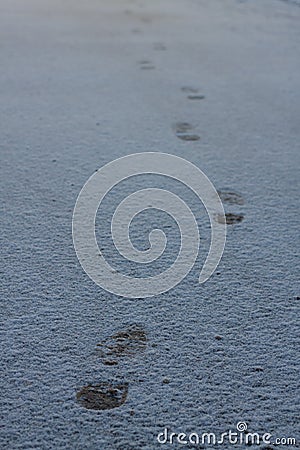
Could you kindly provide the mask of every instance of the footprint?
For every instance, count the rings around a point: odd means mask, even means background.
[[[144,351],[147,345],[147,337],[146,333],[142,327],[136,324],[129,325],[129,327],[114,334],[105,339],[96,346],[96,351],[100,356],[104,365],[117,365],[118,363],[117,359],[125,357],[132,357],[141,352]]]
[[[193,131],[195,127],[189,123],[185,122],[177,122],[173,127],[174,130],[177,137],[182,140],[187,141],[196,141],[200,139],[200,135],[193,133]]]
[[[186,97],[190,100],[201,100],[205,99],[205,96],[201,94],[191,94]]]
[[[225,216],[225,221],[224,218],[222,215],[217,215],[216,218],[217,222],[221,224],[224,224],[226,219],[226,224],[229,225],[240,223],[244,218],[245,217],[241,214],[226,213]]]
[[[201,94],[198,89],[190,86],[185,86],[181,88],[182,92],[189,94],[187,96],[187,98],[190,100],[201,100],[205,99],[205,95]]]
[[[196,88],[188,86],[185,86],[181,88],[182,91],[186,93],[192,94],[196,94],[200,91]]]
[[[159,43],[154,43],[153,46],[154,50],[160,51],[164,51],[166,50],[166,46],[162,43],[161,43],[157,42]]]
[[[151,70],[155,69],[155,67],[153,63],[151,61],[147,60],[142,60],[138,62],[140,65],[140,69],[145,70]]]
[[[143,31],[139,28],[134,28],[130,31],[134,34],[141,34],[142,32]]]
[[[155,68],[155,66],[153,65],[143,65],[142,67],[141,65],[141,70],[154,70]]]
[[[113,409],[114,408],[119,407],[126,401],[128,393],[128,383],[113,383],[103,382],[99,384],[91,385],[84,386],[81,390],[77,392],[76,397],[80,405],[88,409],[99,410]]]
[[[223,190],[219,190],[218,193],[219,196],[222,202],[230,204],[242,205],[244,204],[244,200],[242,196],[234,192],[230,191]]]
[[[140,18],[141,22],[149,24],[150,23],[152,23],[152,19],[149,17],[143,16],[145,17],[142,17]]]

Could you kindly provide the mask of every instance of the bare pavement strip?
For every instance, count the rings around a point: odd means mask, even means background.
[[[271,434],[270,444],[260,443],[252,448],[274,448],[276,438],[297,438],[299,352],[297,316],[299,301],[297,248],[299,244],[299,140],[300,94],[299,59],[300,11],[295,2],[218,0],[118,0],[112,1],[0,0],[1,104],[1,254],[3,262],[1,288],[2,315],[1,414],[0,446],[4,449],[154,449],[166,446],[157,439],[158,433],[213,433],[218,436],[244,422],[250,433]],[[202,286],[197,281],[202,256],[186,279],[169,292],[149,299],[127,299],[106,292],[90,280],[79,265],[72,243],[71,224],[75,201],[86,180],[102,165],[120,156],[143,151],[167,152],[187,159],[204,171],[217,188],[227,214],[228,234],[224,255],[216,273]],[[204,255],[209,239],[208,223],[195,198],[180,185],[170,185],[198,214]],[[107,229],[112,206],[123,194],[148,185],[143,178],[113,194],[98,225],[99,236]],[[145,245],[145,232],[152,223],[148,216],[143,218],[144,231],[132,230],[139,245]],[[177,250],[175,242],[167,254],[172,258]],[[174,440],[173,446],[194,447]],[[158,219],[167,228],[171,226],[164,217]],[[115,259],[115,253],[108,248],[107,256]],[[279,449],[288,447],[280,440]]]

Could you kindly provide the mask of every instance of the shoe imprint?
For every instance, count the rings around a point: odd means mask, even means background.
[[[141,22],[149,24],[153,22],[152,18],[145,16],[143,17],[141,17],[140,20]]]
[[[205,99],[205,96],[201,94],[191,94],[186,97],[190,100],[201,100]]]
[[[196,94],[200,91],[198,89],[190,86],[184,86],[181,88],[182,92],[183,92],[191,94]]]
[[[205,99],[205,95],[201,94],[198,89],[190,86],[183,86],[181,89],[181,91],[188,94],[187,97],[190,100],[201,100]]]
[[[165,44],[158,42],[159,43],[154,43],[153,46],[154,50],[161,51],[165,51],[166,49],[166,48]]]
[[[217,222],[221,224],[224,224],[226,220],[226,224],[228,225],[231,225],[239,223],[244,219],[244,216],[241,214],[226,213],[225,215],[225,221],[223,216],[224,215],[217,215],[216,218]]]
[[[126,401],[128,393],[128,383],[113,383],[103,382],[98,384],[84,386],[81,390],[77,392],[76,397],[80,405],[88,409],[99,410],[113,409],[114,408],[119,407]]]
[[[138,62],[140,66],[140,69],[143,70],[151,70],[155,69],[155,66],[151,61],[147,60],[142,60]]]
[[[195,127],[189,123],[187,122],[177,122],[173,127],[174,130],[177,137],[182,140],[187,141],[196,141],[200,139],[200,135],[193,133],[193,131]]]
[[[230,204],[242,205],[244,204],[244,200],[242,196],[232,191],[220,190],[219,189],[218,194],[222,202]]]
[[[147,345],[147,337],[146,333],[143,328],[136,324],[134,324],[129,326],[129,327],[114,334],[105,339],[96,346],[96,351],[100,356],[104,365],[117,365],[118,363],[117,359],[124,357],[132,357],[141,352],[144,351]]]

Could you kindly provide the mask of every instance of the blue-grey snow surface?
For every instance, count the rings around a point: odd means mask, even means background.
[[[245,448],[245,444],[159,444],[156,436],[166,428],[175,434],[236,431],[237,422],[245,421],[250,432],[271,434],[270,444],[261,443],[250,448],[275,449],[298,448],[292,445],[273,445],[276,438],[299,438],[299,258],[299,176],[300,108],[300,9],[291,2],[219,0],[85,0],[0,0],[1,104],[1,289],[2,315],[1,414],[0,449],[151,450],[161,448]],[[214,276],[202,286],[196,283],[209,239],[207,217],[194,197],[182,187],[169,185],[182,194],[198,217],[203,240],[202,254],[188,277],[171,291],[153,298],[132,300],[111,295],[96,285],[82,270],[73,248],[71,227],[74,204],[81,188],[94,171],[111,160],[132,152],[161,151],[184,157],[202,169],[220,191],[225,192],[224,205],[226,212],[242,216],[244,220],[229,226],[224,256]],[[127,400],[119,407],[103,410],[88,410],[75,397],[85,385],[104,383],[128,383]],[[135,323],[146,337],[142,351],[127,352],[112,363],[106,363],[95,346]],[[109,221],[110,206],[136,187],[148,187],[146,178],[112,195],[102,218],[97,219],[99,234]],[[181,139],[177,131],[179,123],[189,123],[196,140]],[[145,245],[145,235],[136,228],[133,233],[139,245]],[[226,199],[226,191],[238,196],[239,201]],[[177,247],[171,238],[170,257]],[[150,224],[148,216],[141,224]]]

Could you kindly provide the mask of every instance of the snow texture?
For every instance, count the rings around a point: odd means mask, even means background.
[[[293,2],[218,0],[85,0],[0,0],[1,91],[1,208],[2,310],[1,421],[0,448],[8,449],[148,450],[162,448],[232,448],[228,445],[160,445],[155,437],[166,427],[173,432],[222,433],[245,420],[249,431],[299,439],[299,322],[297,318],[300,295],[298,281],[299,215],[299,128],[300,107],[299,9]],[[203,208],[190,193],[171,183],[170,188],[181,192],[198,216],[203,244],[196,266],[182,283],[164,295],[142,300],[129,300],[106,293],[84,274],[74,252],[71,229],[72,213],[78,193],[91,174],[104,164],[120,156],[141,151],[162,151],[181,156],[199,166],[223,194],[224,206],[231,219],[224,256],[215,274],[204,286],[196,283],[210,235]],[[119,407],[100,410],[86,409],[75,396],[89,384],[103,386]],[[111,194],[111,202],[97,221],[100,234],[109,221],[110,205],[136,186],[148,187],[146,178]],[[185,123],[194,139],[182,138],[175,125]],[[145,246],[145,235],[138,226],[132,231],[138,245]],[[142,333],[142,343],[127,334],[135,327]],[[270,449],[276,446],[260,444],[250,448]],[[177,247],[175,240],[169,251],[172,256]],[[139,225],[147,224],[150,218],[144,217]],[[275,449],[297,448],[280,445]],[[168,181],[156,180],[161,185]]]

